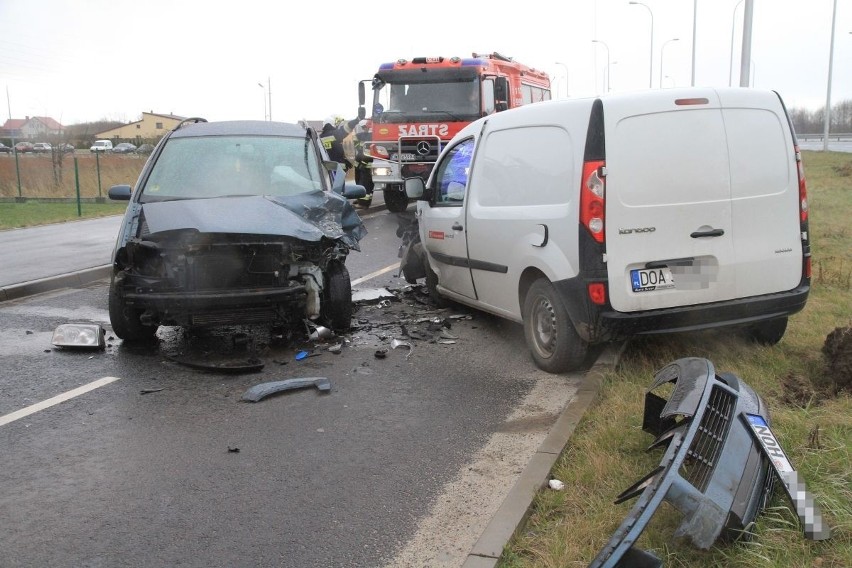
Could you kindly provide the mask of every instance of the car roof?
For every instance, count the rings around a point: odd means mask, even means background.
[[[264,121],[223,121],[219,122],[201,122],[184,125],[170,135],[173,138],[207,136],[236,135],[248,135],[302,137],[306,135],[306,128],[299,125],[288,123]]]

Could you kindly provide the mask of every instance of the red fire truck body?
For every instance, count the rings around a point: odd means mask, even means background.
[[[368,139],[363,142],[366,156],[372,159],[372,179],[376,190],[382,190],[389,210],[397,212],[405,210],[408,202],[403,190],[403,179],[410,177],[427,178],[442,148],[454,135],[471,122],[485,115],[532,103],[550,99],[550,80],[546,73],[516,62],[497,53],[489,54],[475,54],[470,58],[423,57],[382,64],[370,83],[373,93]],[[365,106],[367,80],[362,82],[359,86],[359,104]],[[359,110],[359,115],[366,116],[368,112]]]

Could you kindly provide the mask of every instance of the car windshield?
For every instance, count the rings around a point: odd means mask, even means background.
[[[475,80],[453,80],[444,82],[388,82],[375,92],[374,109],[381,109],[375,118],[379,122],[404,122],[412,120],[472,120],[479,117],[480,101],[480,91],[479,82]]]
[[[199,199],[221,197],[255,195],[286,196],[323,190],[319,159],[308,139],[300,137],[260,136],[207,136],[208,137],[173,138],[165,145],[145,184],[140,201],[145,202],[175,199]]]

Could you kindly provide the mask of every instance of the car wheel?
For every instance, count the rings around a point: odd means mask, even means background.
[[[430,298],[435,305],[440,308],[447,307],[449,301],[437,291],[438,275],[434,272],[429,263],[428,258],[424,253],[423,260],[425,267],[425,282]]]
[[[746,328],[747,336],[753,341],[760,344],[769,346],[777,344],[781,340],[785,333],[788,321],[788,317],[782,317],[753,324]]]
[[[401,189],[401,185],[396,184],[392,185],[388,185],[383,191],[384,201],[389,211],[396,213],[400,213],[406,211],[408,204],[408,197]]]
[[[587,354],[588,344],[579,337],[560,298],[549,281],[542,278],[533,283],[525,297],[523,308],[523,324],[526,341],[536,365],[543,370],[552,373],[559,373],[576,369],[581,366]]]
[[[335,331],[348,331],[351,325],[352,309],[352,297],[350,276],[344,263],[334,260],[329,266],[324,275],[325,283],[321,308],[321,316],[325,323]]]
[[[154,338],[157,330],[157,326],[146,326],[141,323],[138,310],[125,306],[123,301],[118,292],[117,287],[113,281],[110,286],[109,292],[108,305],[110,321],[113,331],[118,337],[128,342],[135,342],[148,341]]]

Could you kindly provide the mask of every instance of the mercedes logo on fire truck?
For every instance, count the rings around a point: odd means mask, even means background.
[[[429,142],[425,141],[421,141],[417,143],[416,150],[419,155],[424,156],[429,154],[431,149]]]

